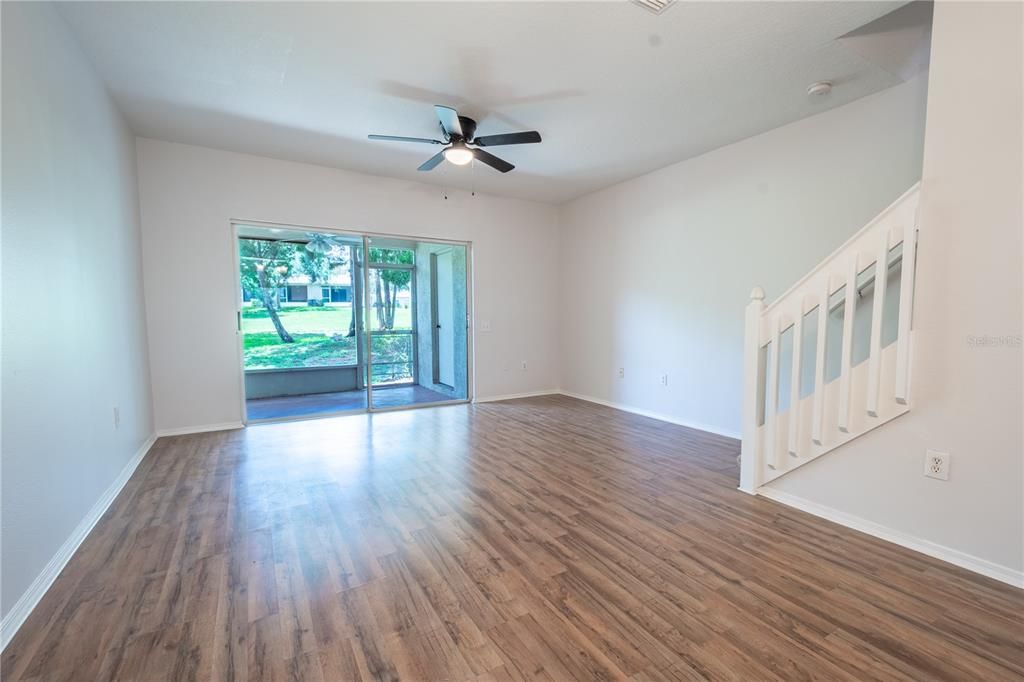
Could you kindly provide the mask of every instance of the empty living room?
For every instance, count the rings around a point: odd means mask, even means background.
[[[236,680],[352,681],[1024,680],[1024,1],[459,0],[292,2],[0,0],[0,114],[0,678],[6,682]]]

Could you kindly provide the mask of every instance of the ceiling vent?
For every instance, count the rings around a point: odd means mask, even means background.
[[[661,14],[674,4],[675,4],[676,0],[630,0],[636,5],[656,15]]]

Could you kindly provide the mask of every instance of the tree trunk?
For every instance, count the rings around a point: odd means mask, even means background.
[[[293,343],[294,339],[285,329],[279,318],[277,311],[274,305],[274,301],[270,294],[266,276],[263,271],[259,271],[258,275],[260,286],[261,297],[274,327],[282,342],[287,343]]]
[[[355,253],[355,247],[349,245],[349,269],[352,295],[350,304],[351,314],[349,329],[347,337],[352,338],[356,336],[357,329],[356,320],[361,308],[364,304],[365,300],[363,296],[363,280],[362,269],[357,261]],[[361,347],[357,342],[357,348]]]
[[[392,283],[390,293],[389,316],[389,329],[394,329],[395,319],[395,313],[397,305],[397,297],[399,289],[397,284]]]
[[[374,271],[375,276],[376,296],[374,304],[378,322],[378,327],[381,332],[386,330],[384,315],[384,309],[382,303],[383,299],[382,292],[382,278],[379,270]]]
[[[394,298],[393,294],[395,287],[393,283],[389,282],[385,282],[384,295],[384,304],[385,308],[384,312],[385,326],[389,331],[393,329],[394,325]]]

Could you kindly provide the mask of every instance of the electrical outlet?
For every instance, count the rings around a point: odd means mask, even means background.
[[[479,328],[480,333],[490,333],[492,330],[491,320],[484,319],[480,321]]]
[[[120,411],[118,406],[113,407],[113,414],[114,426],[115,430],[119,429],[120,423]]]
[[[662,374],[660,378],[660,382],[662,386],[667,387],[668,385],[668,375],[666,374]]]
[[[624,377],[624,368],[620,367],[618,370],[618,377],[621,379],[625,378]]]
[[[949,479],[950,459],[950,454],[927,449],[925,460],[925,476],[944,481]]]
[[[523,360],[521,364],[522,370],[526,371],[528,368],[528,364],[526,360]]]

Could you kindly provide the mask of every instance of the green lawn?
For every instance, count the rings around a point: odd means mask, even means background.
[[[356,364],[356,338],[347,336],[352,314],[350,305],[335,305],[320,307],[312,307],[305,305],[287,305],[278,313],[281,323],[294,339],[296,343],[286,344],[281,341],[265,308],[244,307],[242,316],[243,345],[246,369],[259,369],[348,365]],[[411,309],[400,308],[396,312],[395,329],[411,328]],[[375,338],[374,347],[383,362],[387,354]]]
[[[279,317],[286,330],[293,334],[313,333],[322,335],[326,333],[338,333],[347,334],[351,319],[351,307],[347,305],[333,305],[321,307],[312,307],[305,305],[286,305],[279,311]],[[243,307],[243,330],[245,334],[271,333],[276,335],[273,325],[265,308]]]

